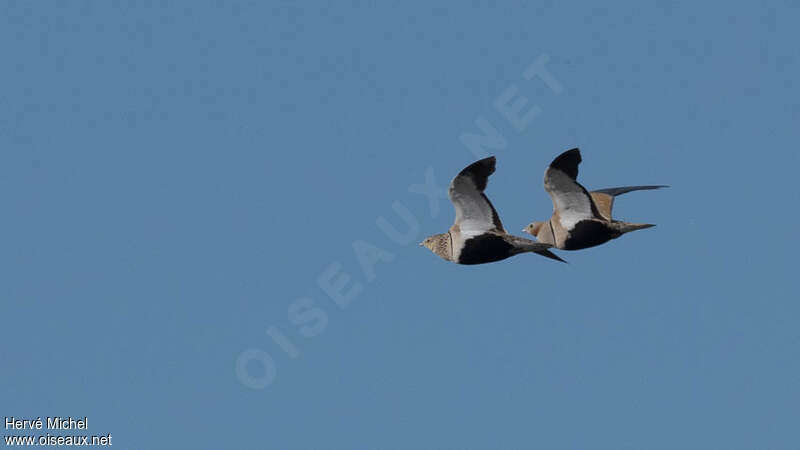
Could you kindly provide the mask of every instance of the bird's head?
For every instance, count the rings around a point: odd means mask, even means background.
[[[541,228],[544,223],[545,222],[532,222],[523,229],[522,231],[531,235],[536,236],[538,235]]]
[[[435,236],[430,236],[426,238],[421,242],[418,245],[423,246],[431,250],[433,250],[434,245],[436,236],[434,235]]]
[[[452,260],[451,239],[449,233],[444,233],[442,234],[432,235],[423,240],[419,245],[427,248],[437,255],[446,260]]]

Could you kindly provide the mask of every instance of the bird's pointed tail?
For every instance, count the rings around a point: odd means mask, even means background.
[[[548,250],[554,246],[548,244],[534,241],[529,239],[516,236],[508,236],[507,238],[515,246],[514,254],[532,252],[551,259],[566,263],[568,262]]]
[[[542,256],[558,261],[565,263],[568,263],[557,255],[548,250],[541,250],[539,251],[533,251],[536,253]]]
[[[613,222],[616,228],[623,234],[634,231],[649,228],[657,226],[654,224],[631,223],[618,221],[619,222]]]

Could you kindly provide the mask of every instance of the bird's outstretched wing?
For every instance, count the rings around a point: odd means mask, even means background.
[[[578,166],[582,160],[579,149],[575,148],[563,153],[554,159],[545,172],[544,181],[544,187],[552,199],[553,205],[562,226],[566,229],[570,229],[579,221],[601,217],[588,191],[577,182]]]
[[[641,190],[652,190],[670,187],[667,185],[643,185],[641,186],[629,186],[609,188],[601,189],[593,191],[592,192],[604,193],[615,197],[629,192]]]
[[[601,215],[607,220],[612,221],[612,212],[614,200],[615,197],[629,192],[641,190],[651,190],[670,187],[666,185],[645,185],[641,186],[628,186],[602,189],[593,191],[591,193],[592,199]]]
[[[499,217],[492,204],[483,192],[487,185],[489,176],[495,171],[496,158],[492,156],[473,163],[462,170],[452,181],[449,188],[449,197],[455,208],[456,214],[454,225],[465,238],[482,234],[489,231],[505,232]]]

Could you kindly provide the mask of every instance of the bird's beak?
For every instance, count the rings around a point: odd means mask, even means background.
[[[520,231],[527,233],[527,232],[526,228],[524,228]]]
[[[425,243],[421,242],[417,245],[422,246],[423,246],[423,244]]]

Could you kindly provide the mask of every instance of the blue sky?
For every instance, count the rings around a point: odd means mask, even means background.
[[[0,414],[17,417],[88,416],[90,434],[110,434],[121,448],[213,448],[548,449],[799,448],[800,342],[797,266],[800,63],[798,3],[698,5],[693,2],[630,2],[609,7],[586,2],[509,3],[503,6],[477,1],[458,7],[336,2],[303,7],[287,2],[7,2],[0,26],[3,67],[0,88],[0,305]],[[512,232],[552,212],[541,178],[546,165],[561,151],[578,146],[583,152],[580,180],[588,189],[633,184],[670,184],[667,190],[631,193],[617,200],[616,217],[659,225],[587,251],[560,253],[569,266],[527,254],[489,265],[464,267],[444,262],[415,243],[450,226],[454,214],[448,202],[417,193],[427,174],[439,188],[478,156],[464,144],[463,135],[483,133],[477,123],[492,126],[498,166],[486,191]],[[500,111],[521,97],[539,112],[517,127]],[[551,78],[523,75],[538,60]],[[329,293],[356,291],[339,305]],[[390,236],[382,219],[402,233]]]

